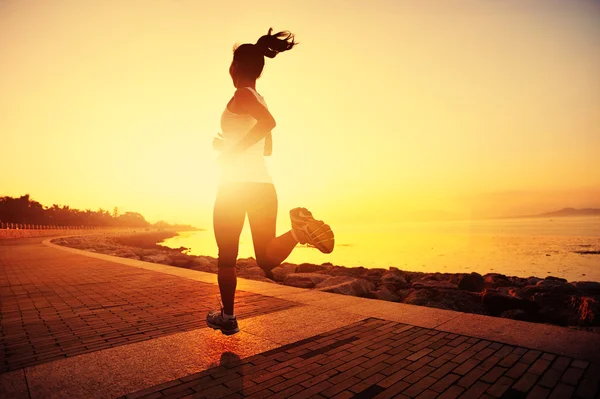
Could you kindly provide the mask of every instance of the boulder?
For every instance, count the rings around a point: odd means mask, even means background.
[[[322,272],[326,270],[327,266],[313,264],[307,263],[302,263],[297,266],[295,272],[298,273],[309,273]]]
[[[533,321],[531,314],[521,309],[510,309],[512,310],[507,310],[501,313],[499,317],[523,321]]]
[[[458,289],[457,284],[452,283],[448,281],[426,280],[419,280],[411,284],[411,287],[417,289],[428,289],[432,288],[443,289]]]
[[[575,294],[579,291],[574,285],[570,284],[565,281],[561,281],[552,279],[546,279],[538,281],[535,285],[528,285],[519,290],[519,296],[527,298],[531,298],[537,294],[562,294],[566,295],[571,294]]]
[[[328,266],[324,272],[326,274],[333,276],[347,276],[358,277],[364,273],[367,269],[361,266],[359,267],[355,267],[333,266]]]
[[[273,277],[274,280],[278,282],[282,282],[288,274],[294,273],[296,269],[296,265],[287,263],[285,263],[276,267],[271,270]]]
[[[579,317],[577,304],[573,303],[571,296],[562,294],[551,294],[545,293],[535,295],[534,297],[540,308],[538,312],[540,319],[540,321],[563,326],[573,325],[577,325]]]
[[[410,283],[411,282],[416,281],[422,279],[425,275],[425,273],[419,272],[406,272],[404,275],[405,280]]]
[[[381,283],[384,284],[391,284],[397,287],[398,288],[405,287],[408,285],[406,280],[403,276],[401,272],[396,270],[391,270],[382,275],[381,279]]]
[[[348,277],[346,276],[337,276],[335,277],[331,277],[319,283],[317,287],[320,291],[336,293],[360,297],[367,297],[371,296],[371,292],[376,288],[373,283],[365,279]]]
[[[266,274],[264,270],[257,266],[253,267],[248,267],[239,271],[239,276],[245,278],[250,278],[250,276],[259,276],[266,277]]]
[[[251,257],[249,258],[242,258],[237,260],[236,264],[236,268],[239,270],[250,268],[258,267],[258,265],[255,259]]]
[[[470,313],[485,314],[485,310],[481,302],[479,295],[471,292],[458,290],[446,290],[433,288],[431,289],[421,289],[413,290],[403,301],[403,303],[458,311]]]
[[[481,292],[484,288],[485,283],[483,278],[479,273],[471,272],[473,273],[463,275],[459,277],[458,282],[458,289],[463,290],[474,292]]]
[[[578,309],[578,314],[579,316],[577,325],[582,326],[600,326],[600,298],[596,297],[579,297],[572,299],[576,302],[574,304]]]
[[[284,285],[292,286],[300,288],[312,288],[316,286],[323,281],[331,277],[323,274],[313,273],[291,273],[286,275],[283,281]]]
[[[202,256],[193,258],[189,266],[188,267],[192,269],[212,273],[217,273],[218,271],[217,263],[216,259],[211,258]]]
[[[187,259],[178,259],[176,260],[172,260],[172,265],[177,267],[181,267],[185,268],[191,265],[191,261]]]
[[[171,265],[171,260],[167,255],[161,254],[157,254],[155,255],[145,256],[140,259],[147,262],[149,262],[163,264],[167,265]]]
[[[600,283],[598,282],[586,281],[578,281],[576,282],[571,282],[571,283],[575,288],[588,294],[600,294]]]
[[[482,295],[482,303],[491,315],[497,316],[509,310],[520,309],[529,313],[534,313],[538,311],[538,306],[534,301],[521,298],[514,296],[515,292],[513,291],[504,292],[497,289],[485,289]]]
[[[550,281],[565,283],[567,282],[567,280],[563,278],[560,278],[552,276],[548,276],[543,280]]]
[[[367,269],[366,271],[361,277],[366,279],[372,282],[377,285],[381,282],[381,279],[383,275],[387,271],[384,269],[379,268],[375,268],[373,269]]]
[[[524,285],[536,285],[539,281],[543,280],[542,279],[535,277],[530,277],[526,279],[526,284]]]
[[[387,287],[385,286],[381,286],[374,294],[375,298],[382,300],[394,302],[400,302],[400,297]]]
[[[483,276],[485,289],[486,288],[508,287],[513,285],[509,279],[505,275],[496,273],[489,273]]]

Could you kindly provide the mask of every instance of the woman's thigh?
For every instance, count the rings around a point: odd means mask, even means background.
[[[278,205],[278,201],[276,191],[273,184],[261,183],[255,183],[249,191],[250,192],[247,212],[250,225],[256,258],[258,263],[268,262],[266,255],[266,251],[268,244],[276,237],[276,224]]]
[[[247,210],[247,199],[244,193],[244,187],[239,184],[232,184],[219,187],[213,210],[213,225],[215,237],[218,248],[218,267],[235,267],[238,254],[240,236],[244,223]]]

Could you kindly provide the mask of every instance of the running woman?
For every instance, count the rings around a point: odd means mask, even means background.
[[[257,265],[263,269],[268,277],[272,277],[271,270],[280,264],[287,258],[298,243],[314,247],[325,253],[332,253],[334,246],[334,235],[329,225],[315,219],[306,208],[295,208],[290,211],[291,230],[276,238],[276,222],[278,203],[276,191],[267,169],[264,157],[272,154],[271,130],[277,125],[264,99],[256,90],[256,81],[261,75],[264,65],[264,57],[274,58],[278,53],[290,50],[297,44],[292,33],[285,31],[272,34],[272,28],[254,44],[243,44],[234,48],[233,58],[229,72],[236,90],[221,116],[221,132],[213,141],[213,147],[219,151],[220,180],[213,212],[214,232],[218,248],[218,281],[222,303],[221,309],[210,311],[207,316],[207,325],[229,336],[240,331],[234,312],[234,301],[237,282],[236,267],[240,235],[247,215],[249,220]]]

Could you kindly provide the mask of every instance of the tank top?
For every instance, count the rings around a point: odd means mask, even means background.
[[[265,138],[262,138],[259,142],[248,148],[243,152],[232,157],[228,162],[220,164],[220,184],[236,182],[249,182],[272,183],[272,179],[268,171],[264,156]],[[232,146],[244,138],[247,134],[255,125],[257,121],[253,116],[245,114],[246,115],[235,114],[226,107],[221,116],[221,129],[226,145]],[[245,87],[253,93],[260,103],[267,107],[267,105],[263,97],[250,87]]]
[[[248,148],[243,152],[234,156],[226,163],[219,164],[220,172],[219,184],[239,182],[273,183],[266,164],[264,155],[265,141],[263,137],[259,142]],[[236,114],[230,111],[227,105],[221,116],[221,132],[227,146],[232,146],[245,137],[258,121],[253,116]],[[244,87],[252,92],[261,104],[267,107],[266,100],[251,87]]]

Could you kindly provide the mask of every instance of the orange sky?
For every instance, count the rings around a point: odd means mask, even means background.
[[[255,42],[270,27],[294,31],[301,45],[269,61],[257,86],[277,120],[270,169],[279,193],[281,217],[293,206],[305,206],[332,223],[385,223],[389,221],[448,215],[473,217],[554,210],[563,207],[600,207],[600,3],[596,1],[391,1],[227,1],[0,0],[0,151],[3,167],[0,176],[0,196],[28,194],[45,205],[66,204],[80,209],[118,206],[123,211],[139,211],[152,222],[160,219],[209,227],[216,182],[216,162],[210,141],[219,129],[220,114],[234,90],[228,72],[233,43]]]

